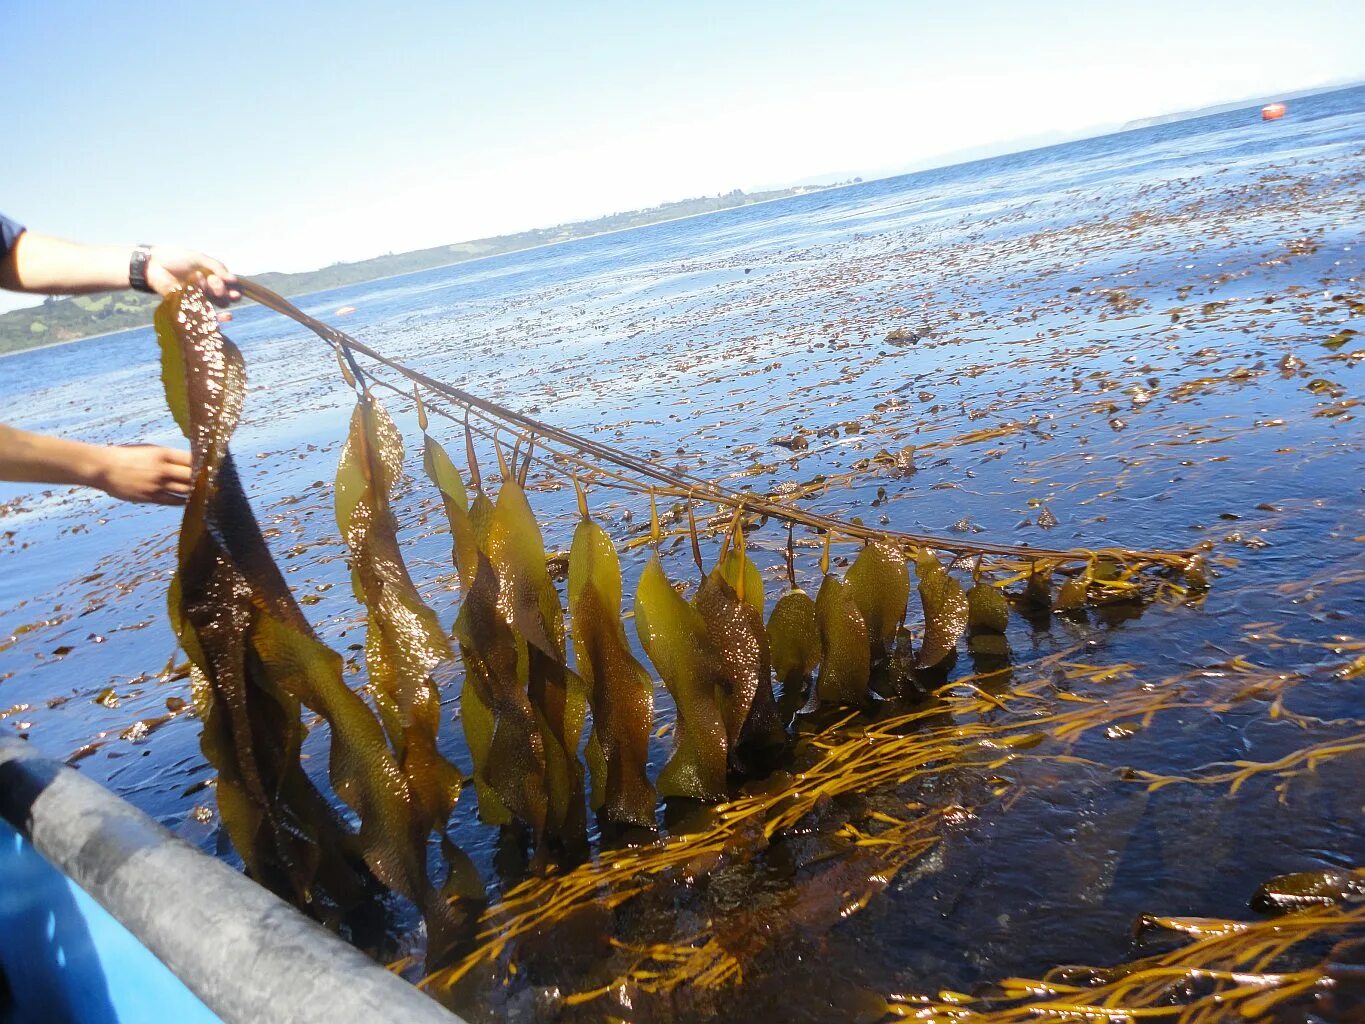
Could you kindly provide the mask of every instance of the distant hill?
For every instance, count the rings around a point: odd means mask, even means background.
[[[310,272],[252,274],[253,279],[286,296],[296,296],[565,241],[817,191],[835,184],[800,186],[748,193],[738,190],[719,195],[687,199],[645,209],[617,213],[590,220],[395,254],[388,254],[361,261],[336,264]],[[48,298],[41,305],[0,314],[0,354],[150,325],[157,298],[130,291],[100,295]]]
[[[1125,131],[1149,127],[1264,105],[1275,102],[1285,102],[1353,87],[1365,83],[1351,82],[1244,99],[1196,109],[1154,116],[1126,122],[1120,130]]]

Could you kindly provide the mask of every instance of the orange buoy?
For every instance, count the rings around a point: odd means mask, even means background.
[[[1286,112],[1286,106],[1282,103],[1272,103],[1262,108],[1262,119],[1266,121],[1277,120],[1283,117]]]

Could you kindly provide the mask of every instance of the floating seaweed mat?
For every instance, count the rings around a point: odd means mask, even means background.
[[[1189,940],[1179,948],[1109,968],[1067,966],[1055,968],[1039,979],[1007,978],[982,995],[943,992],[933,995],[892,995],[885,1000],[884,1018],[981,1024],[1026,1024],[1033,1021],[1157,1020],[1174,1024],[1201,1024],[1217,1020],[1358,1020],[1360,1007],[1365,1004],[1365,985],[1360,978],[1360,964],[1365,955],[1365,898],[1340,889],[1323,905],[1280,917],[1257,921],[1146,916],[1139,921],[1139,932],[1179,936]],[[1326,940],[1336,943],[1326,955],[1312,949]]]
[[[180,536],[177,570],[169,594],[169,612],[177,637],[189,657],[195,701],[203,724],[201,747],[219,775],[216,795],[225,829],[253,877],[318,916],[353,905],[370,886],[371,877],[417,903],[427,918],[430,962],[437,963],[455,946],[460,930],[459,914],[428,880],[425,853],[429,816],[374,712],[343,682],[341,658],[321,643],[298,608],[268,550],[240,484],[227,444],[241,409],[246,379],[239,351],[218,331],[216,314],[199,289],[190,286],[165,299],[155,317],[168,405],[192,447],[194,475]],[[346,827],[302,771],[300,704],[324,718],[331,728],[330,778],[336,793],[361,819],[358,834]]]
[[[1121,721],[1139,727],[1158,713],[1198,708],[1219,712],[1244,706],[1248,696],[1277,699],[1294,684],[1292,677],[1246,665],[1230,665],[1215,694],[1202,672],[1161,681],[1147,687],[1115,686],[1102,695],[1056,694],[1055,678],[1118,684],[1134,666],[1097,666],[1073,661],[1069,650],[1032,663],[1032,680],[994,693],[1006,670],[967,677],[941,687],[929,704],[874,723],[853,715],[801,740],[806,766],[791,776],[770,781],[757,792],[716,806],[704,827],[647,845],[616,851],[553,876],[530,879],[511,889],[482,915],[474,949],[465,959],[426,978],[422,984],[444,1001],[461,1002],[474,979],[512,978],[523,942],[544,943],[556,928],[585,914],[611,912],[689,879],[756,857],[773,840],[802,829],[831,802],[897,792],[900,786],[947,773],[994,773],[1013,760],[1036,760],[1108,769],[1065,752],[1065,744]],[[718,938],[728,925],[725,918],[645,947],[614,938],[616,975],[612,983],[565,995],[570,1004],[602,998],[625,982],[635,991],[665,994],[684,984],[734,985],[742,980],[743,962],[736,949],[752,953],[764,947],[760,935],[729,945]],[[903,805],[896,814],[873,808],[841,828],[852,858],[836,871],[843,893],[853,894],[839,918],[858,911],[893,876],[933,847],[948,826],[969,816],[967,808]],[[1280,787],[1327,759],[1360,753],[1359,740],[1316,744],[1271,763],[1240,762],[1227,772],[1213,765],[1204,776],[1163,780],[1141,771],[1123,776],[1135,784],[1241,785],[1254,774],[1278,778]],[[792,894],[792,911],[809,927],[817,927],[820,883],[812,881],[806,895]],[[755,923],[758,933],[781,937],[780,919]],[[887,799],[878,799],[874,808],[888,808]]]

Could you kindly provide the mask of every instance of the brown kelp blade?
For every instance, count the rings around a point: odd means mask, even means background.
[[[919,579],[919,590],[925,621],[924,639],[915,664],[916,669],[927,669],[937,666],[955,652],[958,643],[967,628],[968,602],[959,582],[945,570],[935,555],[927,549],[921,549],[916,561],[916,568]]]
[[[652,827],[655,823],[656,793],[647,776],[649,739],[653,716],[652,678],[631,654],[620,619],[621,577],[619,560],[610,537],[598,524],[583,518],[575,530],[569,561],[568,596],[579,673],[588,685],[593,718],[593,734],[601,761],[592,767],[592,805],[606,820],[619,824]]]
[[[898,549],[885,544],[869,543],[864,546],[844,577],[849,596],[860,611],[868,631],[872,657],[875,661],[885,657],[906,613],[910,590],[909,573],[903,556]]]
[[[783,595],[776,603],[768,619],[767,630],[773,671],[782,688],[780,704],[787,721],[806,703],[812,674],[819,665],[821,650],[815,603],[805,591],[796,588]]]
[[[586,821],[583,766],[576,755],[586,719],[586,689],[582,681],[567,668],[563,612],[557,592],[548,574],[543,537],[521,486],[509,475],[503,482],[488,525],[485,549],[498,581],[497,606],[509,626],[525,644],[525,687],[542,736],[548,800],[544,834],[575,856],[586,847]]]
[[[505,620],[498,605],[499,585],[497,574],[487,556],[480,550],[473,581],[468,587],[454,628],[466,669],[465,685],[461,695],[461,709],[475,767],[480,817],[489,824],[505,825],[517,820],[530,829],[539,844],[545,830],[548,803],[544,738],[525,684],[526,644]]]
[[[194,474],[181,531],[177,570],[168,601],[173,628],[190,659],[194,693],[203,726],[200,748],[219,773],[218,796],[224,827],[254,878],[303,907],[313,908],[318,897],[340,902],[353,896],[359,877],[346,878],[345,832],[303,772],[298,754],[302,736],[297,697],[280,684],[277,663],[258,657],[259,628],[264,602],[239,564],[239,556],[257,570],[265,546],[235,472],[227,443],[237,424],[245,392],[245,376],[240,353],[217,329],[216,315],[200,291],[191,288],[169,297],[156,312],[156,327],[162,351],[162,378],[173,415],[193,448]]]
[[[821,648],[820,667],[816,682],[816,693],[821,704],[864,706],[871,700],[871,647],[867,626],[845,582],[827,573],[814,601]]]
[[[429,830],[444,828],[463,781],[459,771],[437,750],[440,704],[431,670],[454,655],[436,616],[417,593],[400,552],[390,494],[402,471],[403,447],[397,429],[381,405],[367,394],[359,396],[339,465],[335,497],[337,524],[351,553],[353,586],[368,612],[365,654],[368,673],[391,743]]]
[[[673,699],[679,713],[674,732],[674,749],[656,781],[661,796],[713,801],[725,798],[728,757],[728,735],[723,716],[723,686],[719,670],[719,657],[701,616],[671,585],[656,555],[649,561],[640,578],[635,601],[635,626],[641,643]]]
[[[193,663],[206,716],[204,742],[216,752],[215,764],[228,757],[260,763],[258,750],[274,748],[264,763],[275,766],[297,758],[298,702],[326,719],[331,731],[330,777],[335,792],[361,819],[358,838],[347,833],[299,770],[266,789],[265,813],[251,803],[252,789],[236,783],[242,772],[228,768],[228,785],[218,787],[231,837],[237,842],[245,819],[259,842],[262,824],[280,824],[293,842],[310,835],[317,844],[318,880],[341,879],[341,888],[353,887],[354,871],[346,861],[355,850],[377,880],[418,903],[427,918],[432,963],[458,940],[460,921],[429,884],[425,863],[425,829],[415,821],[413,796],[372,710],[343,682],[341,658],[319,641],[299,608],[269,552],[239,484],[225,445],[240,397],[240,361],[230,343],[219,334],[213,309],[196,289],[188,289],[169,298],[157,312],[157,327],[163,350],[163,373],[170,405],[195,450],[196,478],[181,536],[181,566],[171,592],[172,619]],[[266,693],[277,712],[293,701],[293,713],[281,723],[283,734],[272,735],[257,725],[247,732],[219,729],[218,693],[250,711],[256,690]],[[213,622],[244,615],[244,630],[223,632]],[[261,860],[249,843],[243,854],[249,865]],[[238,648],[247,655],[240,663],[225,655]],[[206,566],[218,575],[203,591]]]
[[[769,649],[762,614],[754,604],[741,598],[725,577],[727,562],[723,557],[722,562],[703,579],[693,602],[719,657],[725,688],[723,707],[729,739],[732,767],[742,770],[745,762],[752,754],[762,757],[785,742],[772,689]],[[739,559],[727,563],[737,580],[751,579],[747,557],[731,549],[727,557]]]

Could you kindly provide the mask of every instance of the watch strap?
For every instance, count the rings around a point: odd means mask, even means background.
[[[132,289],[152,294],[155,290],[149,285],[146,272],[151,250],[150,246],[143,244],[135,247],[132,251],[129,263],[129,284]]]

